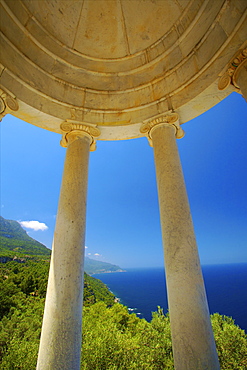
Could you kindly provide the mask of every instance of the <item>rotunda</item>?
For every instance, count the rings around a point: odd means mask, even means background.
[[[0,0],[1,23],[0,84],[0,119],[9,113],[30,123],[62,135],[61,145],[67,149],[53,248],[37,369],[50,369],[79,370],[80,364],[83,281],[83,271],[87,177],[89,152],[96,149],[97,140],[116,140],[136,138],[146,136],[154,150],[167,283],[175,368],[183,370],[219,369],[219,365],[209,316],[207,302],[190,212],[182,171],[175,139],[184,137],[182,124],[208,110],[233,91],[237,91],[247,97],[247,41],[246,0],[12,0]]]

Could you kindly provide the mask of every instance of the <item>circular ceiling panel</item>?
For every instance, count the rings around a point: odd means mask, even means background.
[[[246,15],[246,2],[236,0],[231,2],[224,0],[106,0],[46,0],[42,1],[26,0],[1,0],[1,84],[2,94],[6,93],[18,101],[19,109],[12,113],[29,122],[56,132],[61,132],[60,124],[68,119],[98,126],[102,129],[100,139],[122,139],[141,136],[140,126],[143,121],[162,113],[173,110],[179,112],[181,124],[209,108],[229,93],[218,91],[216,85],[218,77],[234,54],[243,46],[247,38]]]

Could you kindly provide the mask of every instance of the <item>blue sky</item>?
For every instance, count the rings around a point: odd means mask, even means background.
[[[198,245],[202,264],[247,262],[247,104],[241,95],[234,93],[207,112],[182,126],[187,134],[183,139],[177,141],[185,178]],[[86,254],[93,258],[117,264],[123,267],[150,267],[163,265],[163,256],[153,151],[146,138],[132,140],[109,142],[98,141],[96,151],[90,154],[86,241]],[[9,115],[1,121],[1,213],[4,218],[22,221],[37,221],[43,225],[38,224],[26,229],[31,236],[51,248],[65,154],[66,150],[59,145],[60,135],[38,128]],[[34,231],[37,225],[42,229]]]

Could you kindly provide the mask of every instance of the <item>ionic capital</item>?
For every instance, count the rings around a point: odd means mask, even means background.
[[[145,133],[147,137],[151,146],[153,146],[152,143],[152,135],[153,131],[159,127],[164,126],[170,126],[174,127],[174,132],[175,136],[179,139],[184,137],[185,134],[179,123],[179,117],[177,113],[168,113],[166,114],[162,114],[151,119],[144,121],[140,129],[141,133]]]
[[[238,52],[238,53],[230,62],[227,69],[224,73],[220,78],[218,82],[218,88],[219,90],[223,90],[232,85],[239,90],[241,88],[238,86],[237,79],[237,75],[239,71],[239,70],[246,61],[247,57],[247,48],[246,48],[242,50]]]
[[[96,138],[100,135],[100,131],[97,127],[92,125],[86,124],[80,122],[72,121],[67,120],[60,125],[61,130],[64,132],[60,143],[62,147],[66,147],[74,141],[80,137],[88,137],[90,140],[90,150],[93,151],[96,149],[96,143],[95,138]]]
[[[8,113],[10,113],[14,111],[17,111],[19,108],[18,102],[12,97],[4,91],[1,88],[0,91],[0,122],[4,116]]]

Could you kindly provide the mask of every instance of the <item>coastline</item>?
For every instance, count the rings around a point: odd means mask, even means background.
[[[140,268],[138,269],[127,269],[125,274],[94,274],[96,278],[101,280],[112,291],[115,296],[120,298],[120,303],[130,308],[137,308],[133,312],[140,313],[139,317],[144,318],[149,322],[152,318],[152,312],[157,311],[157,306],[162,307],[165,314],[168,309],[167,294],[166,289],[164,268]],[[240,263],[237,264],[203,265],[202,268],[208,300],[210,313],[212,314],[217,312],[222,315],[232,317],[237,325],[247,332],[247,319],[246,315],[247,297],[246,283],[247,279],[247,263]]]
[[[120,273],[127,272],[126,270],[120,269],[119,270],[113,271],[108,270],[104,271],[101,271],[95,272],[91,274],[89,274],[89,273],[85,271],[87,274],[94,277],[94,275],[101,274],[105,274]]]

